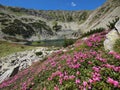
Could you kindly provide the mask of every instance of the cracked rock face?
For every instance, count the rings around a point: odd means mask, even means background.
[[[115,27],[117,30],[114,29],[109,32],[106,36],[106,40],[104,42],[104,46],[105,50],[108,50],[113,51],[113,47],[114,45],[116,40],[119,39],[120,39],[120,19],[115,25]]]

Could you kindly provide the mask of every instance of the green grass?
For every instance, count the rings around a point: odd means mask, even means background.
[[[5,41],[0,41],[0,57],[4,57],[5,56],[16,52],[23,51],[34,48],[34,47],[22,45],[10,43]]]
[[[120,39],[117,39],[113,48],[115,51],[116,52],[120,53]]]

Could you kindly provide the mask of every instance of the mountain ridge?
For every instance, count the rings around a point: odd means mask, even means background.
[[[3,37],[10,37],[20,39],[24,39],[30,41],[44,40],[53,39],[63,39],[63,37],[70,38],[79,38],[81,34],[92,29],[97,28],[102,28],[100,27],[107,28],[106,25],[106,24],[117,16],[118,17],[120,17],[120,10],[119,12],[120,7],[119,0],[114,0],[116,1],[111,0],[107,0],[102,6],[97,9],[93,11],[63,11],[59,10],[54,11],[50,10],[45,11],[43,10],[36,10],[20,8],[16,7],[12,7],[0,5],[1,14],[0,23],[1,30],[0,31],[0,38],[4,40],[6,39]],[[20,31],[19,28],[20,28],[19,25],[15,25],[17,27],[13,29],[13,28],[11,25],[12,22],[14,27],[15,21],[14,20],[21,22],[22,27],[21,25],[22,30]],[[29,31],[34,33],[32,33],[27,35],[26,31]],[[14,34],[12,35],[10,34],[9,36],[10,31],[14,32]],[[26,38],[24,38],[24,36],[29,36]],[[19,33],[15,31],[19,31]],[[29,27],[29,29],[26,28]],[[31,24],[32,22],[32,26]],[[34,23],[34,27],[33,25]],[[38,26],[39,24],[39,28]],[[9,27],[9,31],[8,29]]]

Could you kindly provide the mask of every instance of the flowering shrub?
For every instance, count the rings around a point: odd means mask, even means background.
[[[67,50],[69,51],[63,52],[62,50],[55,53],[54,53],[50,56],[43,62],[39,62],[27,69],[20,72],[16,75],[7,80],[0,84],[0,88],[3,90],[98,90],[119,90],[120,88],[120,56],[118,53],[114,52],[108,52],[104,51],[103,46],[103,41],[105,37],[106,33],[107,32],[102,32],[93,35],[89,37],[84,41],[82,41],[78,40],[74,45],[74,47],[71,53],[71,49]]]

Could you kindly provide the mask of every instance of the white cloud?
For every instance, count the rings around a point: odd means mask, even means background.
[[[77,6],[75,2],[71,2],[71,6],[75,7],[76,6]]]

